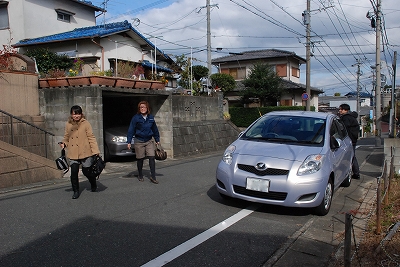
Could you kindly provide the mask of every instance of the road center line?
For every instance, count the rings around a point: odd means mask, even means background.
[[[170,262],[176,258],[182,255],[191,249],[199,245],[220,232],[221,232],[242,219],[254,212],[259,206],[259,204],[253,204],[244,209],[225,220],[221,222],[209,229],[192,238],[178,246],[172,249],[152,260],[141,266],[143,267],[162,266]]]

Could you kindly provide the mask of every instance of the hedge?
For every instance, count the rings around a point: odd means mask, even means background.
[[[303,111],[307,108],[304,106],[270,106],[266,107],[247,108],[241,107],[229,107],[230,118],[231,122],[235,124],[238,127],[247,127],[258,118],[263,115],[267,113],[272,111],[293,110],[299,110]],[[315,107],[314,106],[310,107],[310,111],[315,111]]]

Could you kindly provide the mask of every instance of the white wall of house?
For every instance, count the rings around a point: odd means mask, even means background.
[[[63,32],[70,31],[76,28],[92,26],[96,26],[95,13],[93,8],[68,0],[32,0],[28,1],[24,0],[13,0],[8,3],[9,29],[0,29],[0,44],[15,43],[23,39],[39,37]],[[58,20],[56,9],[61,9],[75,14],[70,16],[70,22],[67,22]]]
[[[292,101],[292,106],[306,106],[306,102],[302,100],[301,94],[300,93],[294,94],[296,93],[289,93],[291,94],[286,94],[282,95],[281,99],[291,99]],[[318,95],[312,95],[310,99],[310,106],[314,106],[315,107],[315,111],[318,111]]]

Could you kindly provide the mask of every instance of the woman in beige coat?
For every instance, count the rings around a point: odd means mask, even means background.
[[[88,179],[91,185],[91,191],[94,192],[97,190],[96,177],[91,177],[88,171],[93,162],[93,155],[100,154],[99,148],[90,123],[86,120],[84,115],[80,106],[75,105],[71,107],[69,120],[66,124],[64,138],[60,144],[61,148],[67,148],[67,156],[70,160],[71,172],[71,182],[74,193],[71,199],[76,199],[80,196],[78,175],[79,171],[79,165],[82,164],[82,172]]]

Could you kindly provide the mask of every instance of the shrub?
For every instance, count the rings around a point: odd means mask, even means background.
[[[270,106],[266,107],[247,108],[241,107],[229,107],[229,111],[231,119],[231,120],[236,126],[241,127],[247,127],[258,118],[263,115],[272,111],[291,110],[305,110],[305,106]],[[311,107],[311,110],[315,110],[315,107]]]
[[[73,62],[69,56],[65,55],[59,55],[56,53],[51,51],[47,48],[36,48],[28,51],[24,54],[30,57],[35,60],[38,67],[39,72],[43,75],[47,75],[50,70],[65,70],[69,69],[73,66]]]

